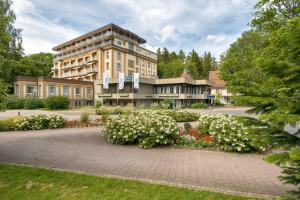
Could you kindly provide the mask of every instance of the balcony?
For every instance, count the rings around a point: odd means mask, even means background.
[[[54,60],[59,60],[74,56],[79,55],[83,53],[87,52],[91,50],[98,49],[96,48],[101,48],[105,46],[113,44],[112,43],[112,41],[106,41],[108,42],[103,42],[99,44],[95,45],[94,45],[83,50],[78,50],[75,52],[60,53],[56,54]]]

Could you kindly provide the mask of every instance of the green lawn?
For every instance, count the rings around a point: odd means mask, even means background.
[[[178,199],[189,199],[193,200],[197,199],[214,200],[224,199],[235,200],[255,199],[253,198],[229,195],[225,194],[206,191],[193,190],[168,186],[144,183],[136,181],[122,180],[114,178],[107,178],[80,174],[43,169],[39,168],[8,164],[0,164],[0,199],[6,200],[27,199],[33,200],[50,199],[117,199],[128,199],[132,200],[139,199],[166,199],[171,200]]]

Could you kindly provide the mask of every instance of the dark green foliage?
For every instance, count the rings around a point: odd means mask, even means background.
[[[25,98],[18,98],[14,96],[9,96],[5,102],[6,108],[9,109],[23,109],[24,107],[25,102]]]
[[[83,113],[81,113],[80,120],[80,122],[84,123],[88,123],[90,121],[89,114],[85,112]]]
[[[195,103],[191,105],[191,108],[208,108],[208,104],[200,103]]]
[[[44,102],[46,107],[49,109],[53,110],[58,109],[67,109],[69,107],[70,101],[67,97],[61,96],[50,96],[46,98]]]
[[[6,108],[5,102],[7,98],[7,91],[8,89],[6,84],[1,80],[0,81],[0,112],[5,110]]]
[[[300,129],[296,132],[297,136],[293,136],[283,130],[286,125],[295,126],[300,120],[300,31],[300,4],[299,0],[261,0],[257,3],[253,20],[251,22],[253,29],[245,33],[235,42],[221,59],[220,69],[222,78],[227,81],[227,85],[230,90],[242,95],[233,98],[234,102],[254,106],[250,111],[259,114],[261,120],[247,119],[249,123],[261,124],[261,127],[253,128],[251,136],[255,138],[253,142],[260,143],[269,143],[269,146],[274,146],[283,147],[286,151],[283,153],[268,157],[267,160],[279,165],[283,168],[281,179],[285,182],[295,184],[300,184],[299,174],[300,168],[299,160],[294,160],[293,156],[298,155],[300,143],[299,138]],[[300,199],[300,189],[298,188],[283,198],[290,199]]]
[[[217,69],[217,63],[214,57],[212,57],[210,52],[205,52],[203,56],[204,57],[200,57],[197,52],[193,50],[186,56],[184,51],[181,49],[177,55],[176,52],[169,52],[167,48],[164,47],[162,51],[161,51],[160,47],[157,51],[158,65],[158,76],[161,78],[166,78],[179,77],[183,72],[186,68],[190,73],[194,79],[208,79],[209,71]]]
[[[24,109],[30,109],[43,108],[44,106],[43,100],[35,98],[26,98],[24,104]]]

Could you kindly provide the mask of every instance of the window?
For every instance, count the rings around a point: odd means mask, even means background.
[[[91,95],[91,88],[87,88],[86,93],[87,91],[87,95]]]
[[[117,40],[117,44],[121,46],[122,44],[123,43],[119,40],[118,42]]]
[[[121,64],[119,63],[117,63],[117,71],[121,71]]]
[[[109,62],[106,62],[106,70],[109,70]]]
[[[117,60],[119,60],[120,62],[121,58],[121,52],[118,51],[117,54]]]
[[[148,62],[148,68],[150,68],[150,62]]]
[[[128,60],[128,67],[130,68],[134,68],[134,61],[130,60]]]
[[[109,59],[109,51],[106,51],[106,59]]]
[[[19,85],[17,83],[14,88],[15,88],[15,96],[17,96],[18,98],[19,94]]]
[[[55,94],[55,86],[51,85],[50,87],[49,85],[48,92],[48,96],[54,96]]]
[[[133,76],[134,71],[130,70],[129,69],[128,74],[129,76]]]
[[[136,67],[136,73],[140,72],[139,71],[138,67],[137,69]]]
[[[63,96],[68,96],[69,94],[69,87],[67,86],[63,86]]]
[[[75,89],[75,94],[76,96],[80,96],[80,88],[79,87]]]
[[[129,42],[128,45],[129,50],[134,51],[134,45],[133,44]]]
[[[27,86],[26,89],[26,96],[33,96],[34,94],[34,86]]]
[[[136,62],[137,66],[139,63],[139,59],[140,58],[136,57]]]

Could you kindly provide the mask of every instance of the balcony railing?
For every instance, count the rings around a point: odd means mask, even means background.
[[[97,45],[93,45],[92,47],[89,47],[83,50],[77,50],[76,52],[68,53],[59,53],[55,55],[55,59],[53,60],[57,60],[69,57],[78,55],[94,49],[100,48],[104,46],[112,44],[112,41],[106,41],[108,42],[103,42]]]
[[[94,68],[90,69],[88,69],[80,71],[81,72],[77,72],[69,73],[71,72],[65,73],[61,76],[64,78],[68,77],[81,76],[86,75],[90,73],[97,73],[98,71],[98,69]]]

